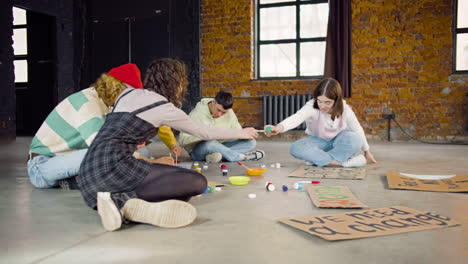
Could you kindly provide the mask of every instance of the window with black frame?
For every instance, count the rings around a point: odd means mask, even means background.
[[[454,73],[468,73],[468,11],[468,0],[454,0],[455,6],[454,27]]]
[[[314,78],[322,78],[324,69],[327,26],[328,20],[328,0],[256,0],[256,37],[255,54],[256,58],[255,69],[255,75],[257,79]]]
[[[16,87],[23,87],[27,85],[28,79],[27,45],[27,27],[26,10],[17,7],[13,7],[13,39],[14,59],[14,63],[15,81]]]

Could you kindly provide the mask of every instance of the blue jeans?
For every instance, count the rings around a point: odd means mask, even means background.
[[[256,144],[256,140],[237,140],[220,143],[219,141],[215,140],[211,140],[198,143],[192,150],[190,154],[191,158],[197,161],[201,161],[205,160],[205,155],[217,152],[221,153],[224,160],[232,162],[239,161],[241,160],[241,155],[255,148]]]
[[[291,145],[290,152],[295,158],[311,162],[320,167],[327,165],[332,161],[335,160],[341,163],[349,159],[351,156],[360,151],[363,145],[362,139],[357,132],[346,130],[337,135],[336,137],[329,141],[327,141],[319,137],[311,136],[298,140]]]
[[[145,146],[141,148],[136,150],[136,152],[142,155],[147,158],[151,158],[152,157],[151,153],[147,147]]]
[[[79,169],[82,161],[88,149],[82,149],[68,154],[51,157],[50,156],[40,155],[31,159],[27,162],[29,178],[33,185],[38,188],[51,188],[57,185],[57,181],[63,179],[72,177],[78,175]]]

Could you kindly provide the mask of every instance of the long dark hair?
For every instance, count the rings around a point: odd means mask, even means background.
[[[317,97],[322,96],[322,95],[330,99],[334,100],[334,105],[329,112],[331,115],[332,120],[342,115],[344,106],[343,105],[343,101],[342,90],[341,86],[338,81],[332,78],[326,78],[320,81],[313,94],[314,102],[313,108],[319,109],[317,101]]]
[[[176,59],[162,58],[163,59],[158,59],[151,62],[147,69],[144,80],[144,88],[155,92],[165,97],[172,103],[178,107],[181,107],[183,103],[188,84],[186,67],[184,63]]]

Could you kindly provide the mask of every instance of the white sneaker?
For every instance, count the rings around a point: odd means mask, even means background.
[[[218,152],[214,152],[214,153],[209,154],[205,156],[205,160],[210,163],[217,163],[221,161],[222,159],[222,154]]]
[[[245,157],[244,161],[245,160],[249,160],[256,161],[261,159],[265,156],[265,152],[261,150],[255,150],[255,151],[244,153]]]
[[[108,231],[112,231],[116,230],[120,228],[122,224],[122,217],[113,200],[112,200],[109,192],[97,192],[97,206],[98,214],[100,215],[102,224],[104,228]]]
[[[161,202],[152,203],[136,198],[127,201],[122,209],[123,214],[126,219],[136,222],[145,223],[167,228],[176,228],[188,225],[194,221],[197,215],[196,209],[190,204],[186,202],[178,200],[169,200]]]
[[[360,154],[355,156],[354,156],[347,160],[342,163],[342,166],[347,168],[352,167],[362,167],[366,165],[367,161],[364,155]]]

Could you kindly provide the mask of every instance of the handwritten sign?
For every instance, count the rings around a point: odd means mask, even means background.
[[[310,178],[329,179],[345,179],[356,180],[356,179],[360,180],[365,179],[366,175],[366,171],[365,167],[357,168],[349,168],[327,167],[323,167],[307,166],[303,165],[298,168],[294,171],[289,174],[288,177]]]
[[[436,214],[402,206],[392,206],[392,207],[368,210],[342,214],[304,217],[279,219],[280,222],[315,236],[331,241],[373,237],[433,229],[441,228],[460,225],[460,223],[447,217]]]
[[[311,199],[316,206],[320,208],[367,208],[368,206],[364,204],[354,196],[350,189],[346,186],[316,186],[312,185],[307,187],[307,190]]]
[[[396,172],[392,172],[390,171],[386,173],[388,182],[389,188],[394,189],[403,189],[424,191],[445,192],[468,192],[468,174],[460,175],[454,175],[451,177],[444,177],[443,175],[439,175],[437,178],[436,175],[419,175],[407,174]]]

